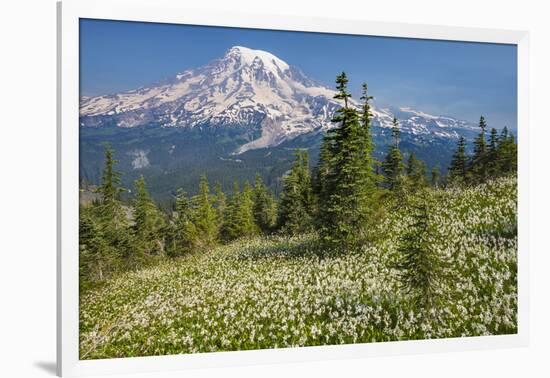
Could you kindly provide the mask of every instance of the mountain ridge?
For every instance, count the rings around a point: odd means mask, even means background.
[[[240,128],[254,136],[235,149],[234,154],[240,154],[253,149],[273,147],[304,134],[320,132],[334,126],[331,120],[334,113],[342,105],[333,98],[335,91],[310,78],[297,68],[268,52],[234,45],[220,58],[200,67],[183,71],[162,83],[109,95],[82,98],[80,106],[80,127],[113,126],[123,128],[130,128],[153,125],[163,128]],[[394,115],[399,119],[402,132],[412,137],[456,139],[461,135],[470,135],[477,127],[469,122],[446,116],[435,116],[409,108],[379,108],[373,106],[373,126],[380,129],[389,128]],[[353,100],[351,105],[358,106]]]

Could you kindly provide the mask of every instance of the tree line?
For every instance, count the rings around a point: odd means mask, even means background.
[[[500,134],[495,128],[491,128],[487,139],[487,124],[485,118],[481,116],[479,122],[480,133],[475,139],[473,145],[473,154],[469,155],[464,137],[460,137],[449,168],[449,182],[457,184],[473,184],[480,183],[492,178],[513,173],[517,171],[517,145],[514,136],[509,132],[507,127],[503,128]]]
[[[422,191],[452,185],[474,185],[499,176],[514,173],[517,169],[516,157],[517,146],[514,138],[505,127],[499,135],[495,128],[486,136],[487,126],[484,117],[480,119],[480,134],[474,141],[473,154],[469,154],[465,139],[460,138],[446,177],[442,176],[437,168],[433,168],[428,175],[426,164],[411,153],[404,155],[399,147],[400,133],[398,120],[393,118],[392,141],[382,162],[374,158],[373,153],[371,99],[367,84],[363,84],[360,109],[350,105],[347,75],[343,73],[336,78],[337,99],[344,104],[333,117],[334,127],[327,131],[323,139],[317,166],[311,169],[307,150],[296,150],[293,167],[283,176],[283,189],[278,199],[257,175],[253,184],[235,182],[232,192],[224,194],[219,183],[211,187],[206,176],[201,176],[198,193],[192,197],[181,189],[177,191],[174,204],[168,211],[162,211],[150,196],[144,176],[134,182],[130,203],[121,201],[122,187],[112,148],[105,146],[105,160],[101,183],[97,188],[98,199],[90,205],[80,207],[80,266],[81,282],[86,283],[102,280],[119,270],[135,269],[165,257],[178,257],[240,238],[272,234],[294,235],[316,231],[324,248],[352,249],[377,239],[376,228],[385,212],[395,206],[409,206],[415,202],[407,199],[421,196]],[[425,207],[416,205],[416,225],[425,228],[429,213]],[[414,240],[414,232],[402,243],[404,251],[427,248]],[[404,262],[399,266],[421,272],[419,267],[411,268],[419,254],[410,254],[411,261],[407,265],[405,251]]]

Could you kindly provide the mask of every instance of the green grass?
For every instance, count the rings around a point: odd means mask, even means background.
[[[433,245],[442,260],[446,261],[446,274],[450,279],[436,288],[443,302],[426,313],[415,307],[408,294],[401,289],[398,272],[394,268],[399,237],[409,226],[411,220],[404,210],[392,211],[379,226],[380,241],[359,251],[320,251],[315,234],[291,238],[274,237],[243,240],[175,260],[165,261],[153,267],[120,275],[100,286],[82,293],[80,304],[80,358],[86,359],[270,348],[399,340],[517,333],[517,252],[516,179],[504,178],[476,188],[433,192],[427,199],[436,207],[431,221],[437,225],[437,234],[431,236]]]

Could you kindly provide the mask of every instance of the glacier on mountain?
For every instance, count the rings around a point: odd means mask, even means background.
[[[130,128],[153,125],[164,128],[176,127],[193,128],[219,128],[228,127],[248,129],[257,128],[259,132],[258,137],[241,145],[234,153],[242,153],[249,150],[274,146],[303,134],[321,131],[333,126],[331,120],[334,113],[341,105],[334,97],[335,91],[309,78],[302,72],[269,52],[235,45],[227,51],[224,56],[201,67],[184,71],[169,80],[153,85],[125,92],[101,96],[80,98],[80,126],[85,127],[114,126],[124,128]],[[458,138],[462,130],[472,130],[476,127],[468,122],[445,116],[435,116],[408,108],[389,109],[373,107],[373,126],[384,128],[391,127],[394,115],[399,119],[402,132],[413,135],[431,135],[444,138]]]

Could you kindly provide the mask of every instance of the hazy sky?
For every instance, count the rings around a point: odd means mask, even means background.
[[[80,20],[80,82],[82,95],[98,95],[133,89],[168,78],[186,69],[203,65],[221,56],[232,46],[239,45],[268,51],[300,69],[308,76],[332,87],[336,75],[344,70],[348,75],[353,96],[358,97],[361,83],[366,80],[378,106],[407,106],[437,115],[447,115],[475,122],[484,114],[490,127],[517,126],[517,48],[513,45],[428,40],[262,30],[95,20]]]

